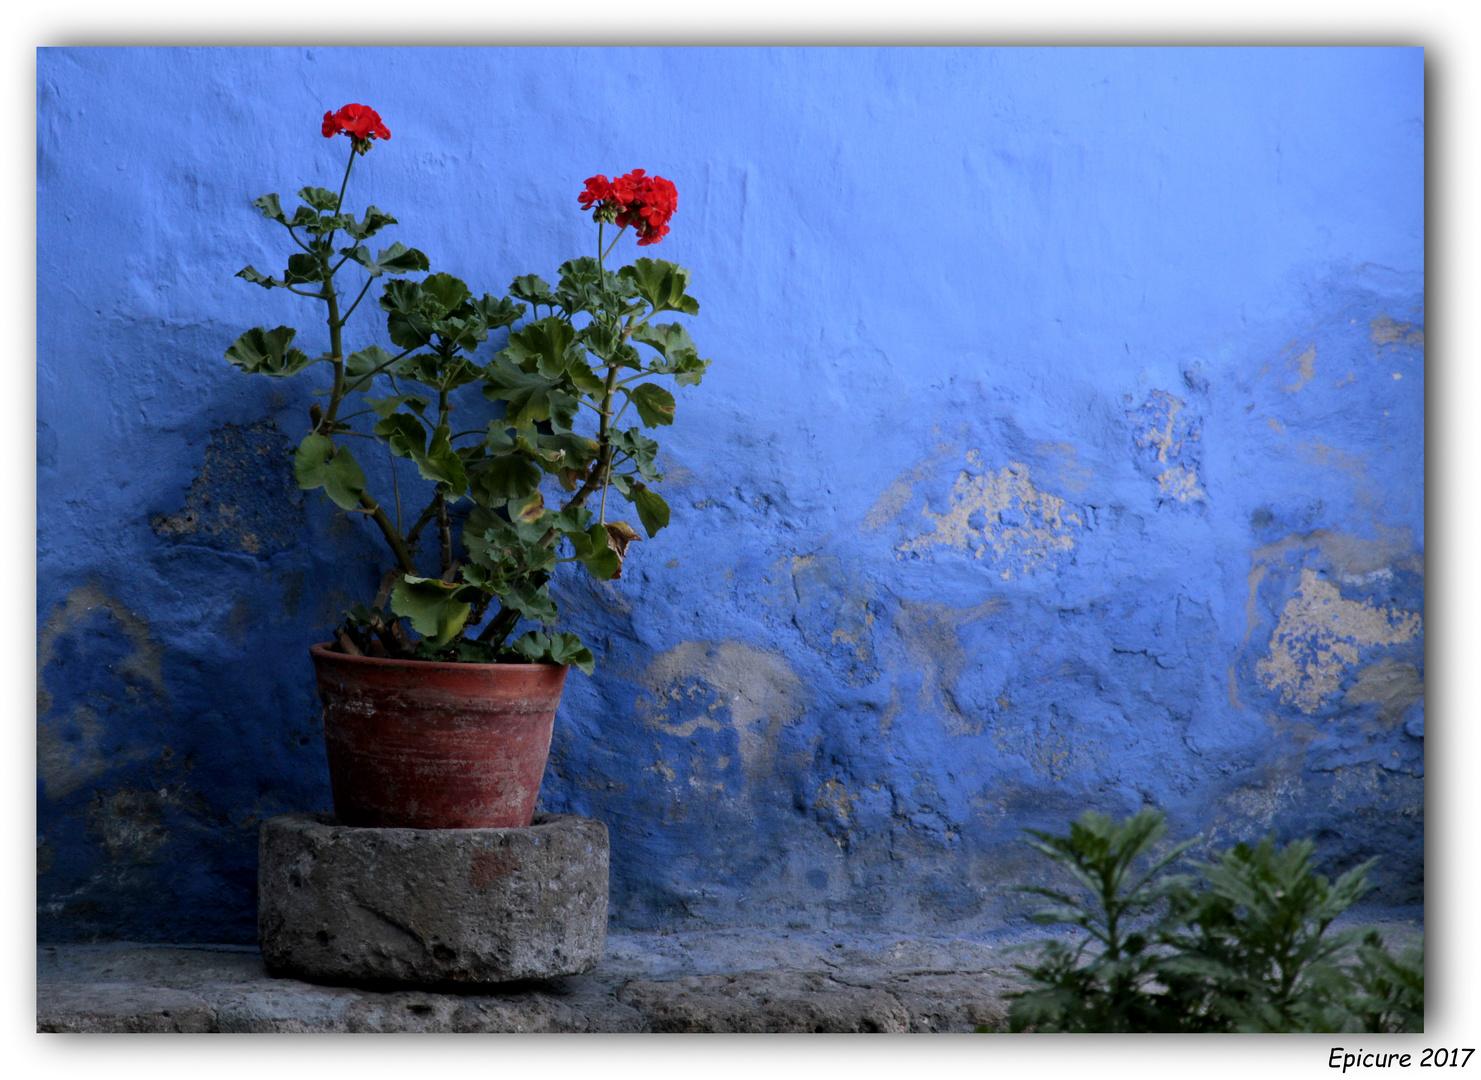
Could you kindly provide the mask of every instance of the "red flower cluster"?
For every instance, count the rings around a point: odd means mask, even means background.
[[[578,198],[583,209],[595,208],[594,220],[615,222],[619,227],[633,226],[638,236],[638,246],[646,246],[660,241],[669,231],[668,222],[676,210],[678,194],[673,183],[659,176],[648,177],[643,169],[636,169],[609,182],[603,174],[589,178]]]
[[[370,107],[352,103],[345,106],[336,112],[325,112],[322,124],[322,132],[326,139],[342,132],[351,137],[353,149],[363,155],[370,147],[372,139],[390,140],[391,134],[376,111]]]

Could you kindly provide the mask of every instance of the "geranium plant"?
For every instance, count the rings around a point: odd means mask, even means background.
[[[683,326],[657,317],[698,312],[684,268],[645,257],[614,271],[606,267],[614,246],[630,230],[642,248],[662,241],[678,203],[673,183],[639,169],[617,178],[591,177],[577,198],[596,223],[595,253],[561,264],[555,288],[533,274],[515,278],[506,296],[474,296],[462,279],[430,271],[426,255],[399,242],[372,254],[364,242],[397,220],[372,204],[359,216],[346,210],[345,193],[357,160],[392,135],[374,109],[353,103],[323,117],[323,136],[348,135],[351,149],[338,192],[309,185],[290,216],[273,193],[254,201],[263,216],[283,226],[296,247],[278,278],[247,267],[237,275],[268,289],[285,289],[323,305],[328,347],[315,357],[293,347],[294,328],[254,328],[235,340],[225,356],[243,371],[277,377],[323,371],[327,384],[309,411],[309,427],[294,453],[293,470],[300,489],[321,491],[342,510],[371,522],[387,544],[390,560],[375,597],[347,612],[335,635],[343,652],[417,659],[570,663],[590,673],[594,657],[575,634],[546,632],[558,614],[548,586],[557,563],[578,561],[597,579],[617,578],[638,531],[616,513],[618,498],[632,508],[650,538],[669,523],[670,509],[658,492],[657,445],[643,430],[673,423],[675,398],[659,379],[696,385],[707,367]],[[345,341],[347,324],[377,284],[390,349],[371,342],[351,350]],[[391,464],[391,492],[372,496],[351,440],[378,440]],[[490,335],[508,328],[507,344],[489,357],[481,354]],[[524,621],[540,625],[515,637]],[[638,423],[621,425],[630,409]]]

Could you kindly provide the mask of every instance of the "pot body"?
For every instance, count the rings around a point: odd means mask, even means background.
[[[324,642],[310,648],[323,709],[324,731],[336,819],[343,825],[384,828],[505,828],[531,825],[567,668],[549,664],[470,664],[358,657],[340,653]]]

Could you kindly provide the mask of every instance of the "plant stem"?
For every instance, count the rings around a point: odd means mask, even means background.
[[[365,508],[381,530],[388,544],[394,553],[403,572],[416,575],[415,563],[405,541],[382,507],[368,493],[362,492],[360,496],[360,505]]]
[[[627,227],[623,227],[614,238],[611,244],[607,247],[605,252],[602,252],[599,258],[599,265],[603,262],[606,254],[610,254],[610,252],[625,231]],[[599,226],[599,249],[600,247],[600,224]]]

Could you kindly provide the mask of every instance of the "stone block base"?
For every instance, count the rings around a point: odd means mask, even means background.
[[[325,983],[478,984],[549,978],[588,971],[604,957],[608,905],[609,841],[605,824],[581,816],[537,814],[528,828],[426,830],[340,826],[328,815],[297,814],[274,817],[261,826],[259,850],[259,942],[269,972]]]

